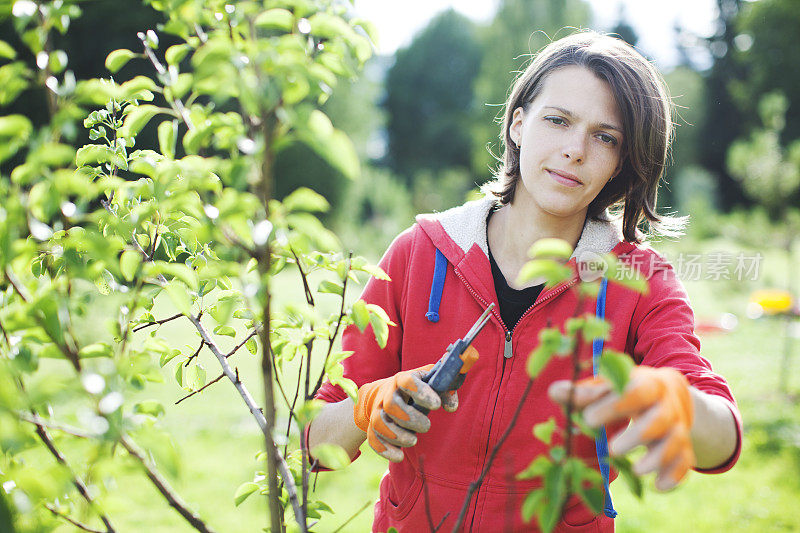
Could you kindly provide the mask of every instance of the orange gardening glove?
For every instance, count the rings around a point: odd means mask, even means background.
[[[639,445],[647,446],[648,451],[634,466],[634,471],[640,475],[653,471],[657,472],[656,489],[667,490],[677,485],[696,462],[690,435],[693,419],[693,404],[688,381],[678,370],[664,367],[637,366],[632,370],[630,379],[622,395],[617,395],[605,378],[598,376],[579,381],[576,385],[574,400],[577,407],[584,410],[584,419],[590,425],[596,427],[621,419],[631,418],[631,425],[611,441],[610,452],[614,455],[623,455]],[[553,399],[565,404],[569,395],[569,382],[558,382],[551,385],[550,394]]]
[[[360,387],[354,409],[354,420],[357,427],[366,432],[369,444],[378,454],[393,462],[401,462],[404,456],[401,448],[413,446],[418,442],[415,433],[426,433],[430,427],[430,419],[414,407],[408,405],[408,400],[412,398],[416,405],[432,410],[442,407],[449,412],[455,411],[458,405],[458,399],[455,391],[439,394],[420,378],[435,365],[431,364],[413,370],[403,371],[390,377],[365,384]]]

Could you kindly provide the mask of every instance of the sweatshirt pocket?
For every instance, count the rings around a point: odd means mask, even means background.
[[[403,520],[410,512],[418,500],[423,487],[423,480],[419,475],[415,475],[411,484],[404,487],[396,487],[392,486],[392,488],[387,495],[386,502],[386,510],[392,522]]]

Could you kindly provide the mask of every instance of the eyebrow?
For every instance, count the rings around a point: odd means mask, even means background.
[[[611,129],[617,131],[622,134],[623,130],[619,127],[612,124],[602,122],[597,125],[604,129]],[[570,117],[574,117],[573,113],[566,109],[556,106],[545,106],[545,108],[553,109],[558,111]]]

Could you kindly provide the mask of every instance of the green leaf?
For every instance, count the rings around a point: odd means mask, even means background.
[[[129,137],[133,137],[139,133],[155,115],[164,111],[155,105],[144,104],[136,107],[125,117],[124,123],[120,131],[120,136],[125,138]]]
[[[0,40],[0,57],[12,60],[16,58],[16,52],[7,42]]]
[[[213,332],[218,335],[220,335],[232,337],[236,337],[236,332],[234,328],[230,326],[226,325],[219,325],[214,328]]]
[[[543,442],[550,447],[552,440],[552,435],[554,431],[556,426],[555,419],[551,417],[550,419],[545,422],[537,424],[533,428],[533,432],[534,436]]]
[[[609,379],[615,391],[619,394],[623,392],[630,376],[631,371],[635,365],[633,361],[629,355],[611,350],[604,350],[600,358],[599,373]]]
[[[142,255],[137,251],[128,249],[123,252],[120,258],[120,270],[124,278],[129,282],[133,281],[137,271],[142,261]]]
[[[588,342],[590,342],[597,338],[608,339],[611,325],[608,322],[593,315],[587,315],[584,319],[584,323],[582,327],[582,334],[584,339]]]
[[[159,363],[162,368],[173,359],[181,354],[180,350],[174,349],[175,350],[166,351],[162,353]]]
[[[174,374],[177,384],[181,387],[183,387],[183,376],[184,368],[183,364],[178,364],[175,366],[175,370]]]
[[[549,259],[536,259],[526,263],[521,270],[516,280],[518,284],[525,284],[532,280],[538,280],[543,278],[547,287],[553,287],[571,278],[573,273],[571,268],[556,261]]]
[[[234,497],[234,501],[236,506],[238,506],[246,500],[250,495],[261,489],[260,488],[259,485],[254,482],[246,482],[239,486],[236,491]]]
[[[559,463],[553,463],[550,469],[545,476],[544,481],[544,492],[546,496],[546,504],[539,518],[539,524],[542,531],[546,533],[552,532],[560,519],[564,502],[566,498],[566,491],[567,483],[563,465]]]
[[[292,30],[294,23],[294,16],[291,11],[286,10],[286,9],[274,8],[262,12],[256,17],[254,22],[257,27],[265,29],[276,29],[288,32]]]
[[[325,444],[321,444],[311,449],[311,455],[320,461],[321,464],[333,470],[337,470],[347,467],[351,462],[347,452],[340,446],[334,444],[326,443]]]
[[[527,363],[527,371],[528,375],[531,379],[535,379],[548,363],[554,354],[554,352],[546,346],[540,345],[529,355]]]
[[[566,241],[556,238],[545,238],[537,241],[532,245],[528,252],[528,256],[532,258],[541,258],[560,259],[565,261],[569,259],[573,252],[573,247]]]
[[[317,289],[319,293],[326,293],[335,294],[341,296],[344,290],[342,285],[328,280],[323,280]]]
[[[175,119],[174,121],[164,121],[159,124],[157,132],[158,130],[159,149],[164,156],[170,159],[174,159],[176,151],[178,128],[178,123]]]
[[[521,510],[523,519],[526,523],[531,521],[534,515],[538,513],[544,501],[544,490],[535,490],[528,494],[523,502]]]
[[[123,67],[128,61],[138,55],[127,49],[119,49],[111,52],[107,57],[105,61],[105,66],[110,72],[115,73]]]
[[[390,277],[388,275],[383,269],[376,265],[366,264],[360,269],[368,273],[376,279],[386,281],[390,281]]]
[[[191,310],[192,302],[190,296],[188,295],[186,286],[178,282],[175,281],[168,283],[165,289],[169,298],[173,303],[179,312],[187,315],[191,315]]]
[[[202,388],[206,383],[206,379],[207,375],[206,371],[203,366],[199,364],[195,364],[188,369],[187,373],[187,377],[189,381],[189,386],[194,390],[198,390]]]
[[[330,205],[326,199],[321,195],[306,187],[300,187],[287,196],[282,202],[287,211],[323,212],[328,210]]]
[[[530,463],[528,467],[516,475],[516,479],[533,479],[544,476],[544,475],[549,469],[552,463],[551,459],[544,455],[540,455]]]
[[[370,319],[369,313],[366,306],[365,302],[362,300],[357,300],[352,307],[352,312],[351,316],[355,324],[362,333],[369,323]]]
[[[593,486],[591,487],[581,487],[578,491],[579,495],[590,508],[594,514],[598,514],[603,510],[604,502],[604,494],[602,489]]]
[[[113,352],[111,346],[106,343],[96,343],[82,347],[79,352],[79,356],[81,359],[103,357],[113,357]]]
[[[369,321],[372,326],[375,339],[381,349],[385,348],[387,344],[389,335],[388,324],[379,316],[375,314],[370,314]]]
[[[148,415],[156,418],[165,414],[166,412],[164,406],[159,401],[151,399],[136,403],[133,409],[134,413]]]
[[[75,159],[76,165],[77,167],[95,165],[111,162],[113,153],[109,149],[107,146],[90,144],[82,147],[77,151]]]
[[[245,346],[251,354],[256,355],[258,351],[258,343],[255,337],[252,337],[246,341]]]
[[[619,457],[611,457],[611,466],[618,471],[625,482],[631,491],[637,498],[641,499],[643,494],[643,486],[640,478],[634,474],[631,462],[627,457],[623,456]]]
[[[185,57],[192,48],[187,44],[176,44],[168,48],[165,53],[165,59],[168,65],[178,65]]]
[[[28,141],[33,129],[31,122],[25,117],[21,115],[9,115],[0,117],[0,162],[2,162],[15,154]]]

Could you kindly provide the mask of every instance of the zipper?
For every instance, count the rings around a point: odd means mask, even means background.
[[[507,361],[513,357],[513,349],[512,345],[513,335],[513,330],[509,330],[500,316],[499,305],[492,310],[492,314],[494,314],[504,331],[503,364],[502,362],[500,381],[498,385],[498,393],[495,397],[494,400],[485,450],[481,459],[481,471],[484,467],[486,458],[489,452],[491,440],[494,417]],[[530,308],[526,310],[517,322],[514,327],[518,324],[538,306],[544,302],[562,293],[575,283],[576,279],[572,278],[567,284],[563,285],[557,290],[547,294],[544,298],[538,299],[534,303]],[[456,274],[472,295],[483,307],[488,307],[489,304],[476,292],[458,269],[454,268]],[[471,516],[470,521],[469,531],[472,531],[478,499],[482,486],[482,484],[475,492],[469,505],[468,516]]]

